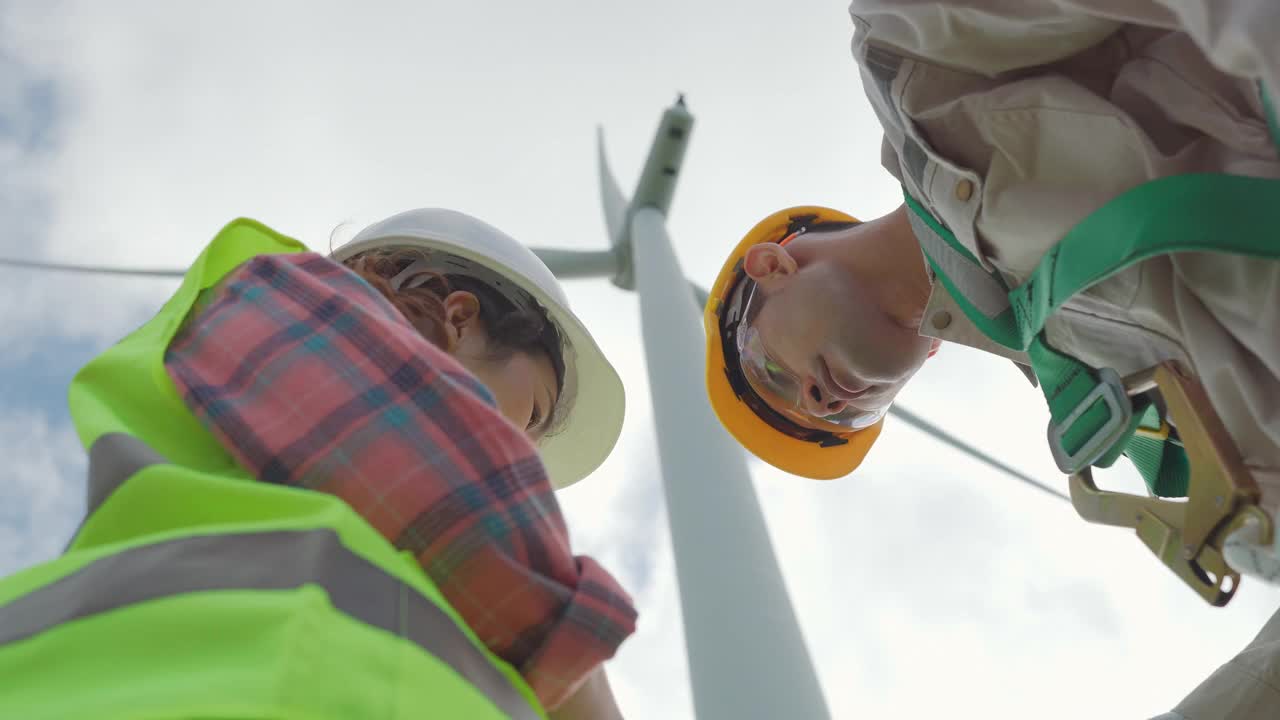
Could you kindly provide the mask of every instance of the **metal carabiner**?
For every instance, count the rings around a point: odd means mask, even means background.
[[[1251,518],[1260,523],[1262,542],[1270,544],[1274,530],[1272,518],[1258,506],[1261,492],[1247,469],[1200,383],[1173,361],[1167,361],[1124,379],[1125,392],[1131,397],[1154,391],[1160,394],[1186,451],[1191,476],[1186,501],[1170,500],[1098,489],[1088,466],[1070,476],[1070,492],[1074,508],[1088,522],[1135,529],[1140,539],[1180,578],[1212,605],[1223,606],[1229,602],[1239,585],[1239,574],[1224,561],[1222,550],[1224,539]]]

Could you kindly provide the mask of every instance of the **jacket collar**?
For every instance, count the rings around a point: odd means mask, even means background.
[[[919,333],[923,336],[960,344],[1011,360],[1033,385],[1038,385],[1027,353],[1010,349],[993,341],[980,331],[968,318],[955,300],[941,283],[934,279],[931,292],[924,313]]]

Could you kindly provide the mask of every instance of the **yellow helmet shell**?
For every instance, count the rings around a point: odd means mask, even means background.
[[[883,420],[870,427],[837,435],[845,443],[825,446],[813,441],[799,439],[771,426],[741,400],[731,384],[727,374],[720,314],[731,293],[743,277],[742,262],[748,248],[757,244],[783,241],[798,223],[819,222],[858,222],[854,217],[829,208],[814,206],[799,206],[777,212],[757,223],[735,247],[723,265],[710,292],[704,315],[707,342],[706,365],[706,384],[710,402],[720,422],[739,443],[762,460],[779,469],[796,475],[819,480],[835,479],[849,474],[858,466],[880,433]]]

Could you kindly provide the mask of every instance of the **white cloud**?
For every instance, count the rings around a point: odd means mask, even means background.
[[[0,467],[0,577],[41,560],[54,557],[64,548],[83,512],[84,454],[72,429],[67,425],[53,425],[45,415],[28,410],[0,415],[0,456],[6,459]]]

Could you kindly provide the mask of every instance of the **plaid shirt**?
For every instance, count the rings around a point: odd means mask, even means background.
[[[555,708],[634,631],[636,613],[626,592],[593,559],[572,556],[566,527],[540,459],[523,432],[497,413],[489,390],[446,353],[424,340],[392,305],[355,274],[319,254],[263,255],[248,261],[203,295],[166,354],[166,368],[187,405],[239,462],[260,480],[327,492],[342,498],[398,548],[411,551],[451,604],[488,647],[519,670],[546,707]]]

